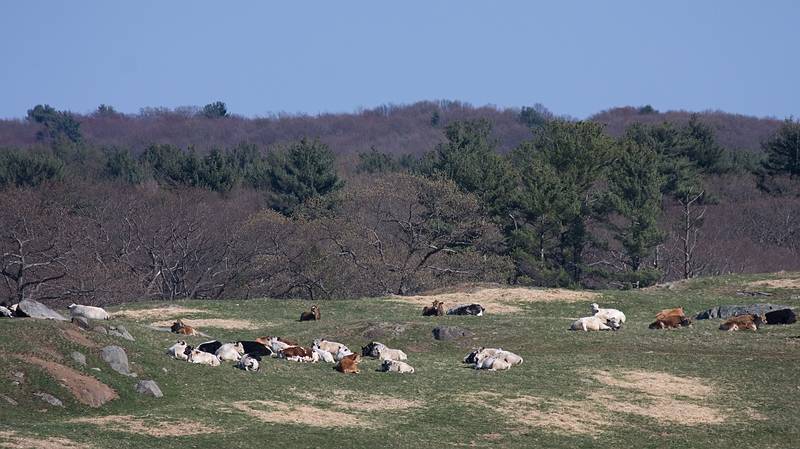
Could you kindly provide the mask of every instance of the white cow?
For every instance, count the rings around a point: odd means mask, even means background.
[[[249,355],[244,355],[237,363],[236,367],[246,371],[259,371],[260,365],[258,359]]]
[[[389,360],[402,361],[407,360],[407,356],[402,350],[396,349],[392,349],[382,344],[378,345],[380,346],[375,346],[378,352],[378,356],[379,360]]]
[[[277,357],[280,352],[284,349],[291,347],[291,345],[281,341],[279,341],[277,337],[272,337],[269,341],[269,346],[273,353],[273,357]]]
[[[242,343],[238,342],[239,343],[227,343],[222,345],[215,353],[215,354],[220,361],[231,361],[238,362],[242,357],[244,353],[244,349]]]
[[[188,346],[186,341],[177,341],[174,345],[167,349],[166,353],[172,357],[179,360],[187,361],[189,356],[185,353]]]
[[[201,351],[195,349],[190,353],[188,358],[188,362],[198,364],[205,364],[211,366],[220,366],[220,360],[216,355]]]
[[[328,351],[322,349],[317,346],[315,346],[311,349],[318,355],[319,359],[326,363],[335,363],[335,360],[333,354],[332,354]]]
[[[353,354],[352,350],[351,352],[347,347],[343,347],[339,349],[339,350],[335,355],[334,357],[335,361],[339,362],[340,361],[345,357]]]
[[[72,318],[81,317],[92,320],[106,320],[110,319],[110,315],[103,309],[99,307],[90,306],[82,305],[78,305],[73,303],[68,307]]]
[[[412,366],[405,362],[392,360],[383,360],[380,370],[384,372],[395,372],[403,374],[406,373],[413,373],[416,371]]]
[[[607,320],[598,318],[597,316],[592,316],[590,317],[583,317],[573,322],[570,327],[570,330],[578,331],[580,330],[585,331],[589,331],[612,330],[612,328],[607,324]]]
[[[14,316],[14,313],[9,309],[3,306],[0,306],[0,316],[11,318]]]
[[[508,370],[513,365],[504,359],[496,356],[491,356],[480,359],[475,365],[475,369],[483,369],[495,371],[496,370]]]
[[[619,324],[620,325],[625,323],[626,319],[624,313],[616,309],[608,308],[600,308],[596,302],[591,305],[592,314],[597,317],[603,320],[609,320]]]
[[[523,358],[520,356],[512,352],[503,350],[501,349],[495,353],[494,357],[497,359],[501,359],[506,362],[513,366],[514,365],[519,365],[523,363]]]
[[[336,354],[342,348],[348,349],[346,345],[336,342],[323,339],[317,339],[313,341],[313,345],[319,348],[332,354]]]

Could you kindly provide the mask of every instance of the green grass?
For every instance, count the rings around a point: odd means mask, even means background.
[[[775,290],[771,298],[748,298],[734,295],[748,282],[765,276],[705,278],[668,290],[602,292],[599,304],[624,310],[629,322],[620,332],[582,333],[566,331],[570,317],[587,316],[588,302],[526,303],[521,313],[480,317],[420,317],[417,307],[380,299],[326,301],[321,304],[323,319],[319,322],[296,322],[298,315],[310,304],[300,301],[255,300],[235,302],[184,301],[181,305],[209,312],[183,318],[239,318],[269,325],[253,331],[205,328],[201,330],[220,340],[248,339],[261,335],[281,335],[309,343],[314,337],[326,337],[346,344],[355,350],[369,341],[360,334],[373,322],[403,323],[408,329],[398,336],[377,339],[391,346],[406,350],[418,373],[403,376],[376,372],[379,361],[366,359],[358,376],[336,373],[329,364],[298,364],[275,359],[264,360],[259,373],[244,373],[227,364],[215,369],[169,359],[164,352],[178,337],[146,327],[147,322],[119,319],[138,340],[134,342],[87,333],[97,343],[123,345],[141,378],[156,380],[166,396],[160,400],[140,396],[132,390],[136,380],[115,374],[99,359],[99,349],[88,349],[62,338],[58,329],[70,324],[29,320],[0,320],[0,393],[20,403],[12,407],[0,398],[0,430],[14,429],[22,434],[43,437],[61,436],[98,448],[109,448],[396,447],[476,446],[481,447],[578,447],[624,445],[631,447],[735,447],[743,442],[752,447],[797,447],[800,408],[797,404],[800,339],[800,326],[767,326],[758,332],[718,332],[719,321],[699,321],[691,328],[674,331],[652,331],[647,328],[657,310],[682,305],[692,314],[719,304],[771,302],[800,306],[799,290]],[[537,412],[559,413],[560,401],[583,401],[594,392],[606,390],[630,404],[648,404],[652,400],[638,391],[608,388],[591,375],[601,369],[617,375],[626,370],[651,371],[696,378],[715,388],[709,397],[686,399],[686,403],[710,407],[726,418],[722,424],[684,425],[617,410],[611,402],[599,409],[608,423],[586,434],[521,423],[497,411],[496,407],[514,407],[505,401],[529,395],[541,399]],[[64,388],[42,371],[8,355],[40,352],[45,346],[64,356],[63,363],[95,377],[113,387],[121,397],[95,410],[76,403]],[[264,400],[342,412],[358,418],[364,424],[353,427],[324,427],[265,422],[231,409],[229,403]],[[155,423],[162,420],[186,422],[184,436],[156,437],[69,423],[72,418],[130,414]],[[475,371],[464,366],[460,361],[472,346],[499,346],[524,356],[525,363],[506,372]],[[404,409],[347,410],[328,400],[344,390],[365,397],[377,395],[418,401],[419,407]],[[452,342],[434,341],[430,332],[436,324],[462,326],[475,332],[475,338]],[[47,391],[65,401],[64,409],[49,407],[32,395],[37,391]],[[193,434],[194,422],[226,429],[222,433]],[[88,367],[74,365],[68,355],[76,349],[87,355]],[[10,379],[16,370],[26,373],[24,384],[15,387]],[[148,308],[163,304],[139,303],[124,308]],[[189,338],[195,344],[204,338]]]

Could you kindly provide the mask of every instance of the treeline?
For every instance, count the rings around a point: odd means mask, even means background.
[[[0,151],[0,203],[1,299],[16,301],[26,296],[43,300],[103,303],[141,299],[283,297],[336,298],[410,293],[465,282],[497,282],[538,286],[641,287],[662,280],[720,273],[798,268],[800,241],[800,192],[796,179],[800,172],[800,122],[786,121],[764,143],[762,157],[742,157],[720,145],[712,128],[694,116],[685,123],[632,124],[618,137],[611,137],[598,122],[557,118],[539,106],[519,112],[529,136],[505,153],[489,119],[439,122],[444,139],[427,150],[399,155],[374,149],[358,152],[353,169],[343,172],[335,154],[323,141],[303,137],[270,148],[244,143],[203,152],[168,144],[150,144],[141,151],[95,146],[82,134],[82,125],[73,115],[40,105],[28,112],[29,121],[36,124],[37,145]],[[205,120],[224,120],[228,113],[218,102],[201,110]]]

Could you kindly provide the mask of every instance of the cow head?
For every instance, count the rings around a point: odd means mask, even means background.
[[[689,318],[685,317],[681,319],[680,325],[684,327],[688,327],[692,325],[692,321]]]
[[[618,318],[617,317],[614,317],[607,319],[606,324],[608,326],[613,330],[617,330],[621,328],[621,324]]]
[[[766,318],[764,314],[756,315],[758,314],[753,314],[752,317],[753,317],[753,321],[757,328],[765,324],[767,324],[767,322]]]
[[[600,309],[598,304],[597,303],[593,303],[589,306],[591,307],[592,314],[596,314],[599,310]]]
[[[233,347],[239,354],[244,354],[244,348],[242,342],[236,342]]]
[[[362,355],[372,357],[379,357],[379,348],[383,346],[380,342],[372,342],[362,348]]]

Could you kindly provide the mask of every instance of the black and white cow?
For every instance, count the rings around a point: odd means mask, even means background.
[[[447,310],[447,315],[461,315],[482,316],[486,309],[479,304],[472,303],[474,304],[464,304],[455,306]]]

